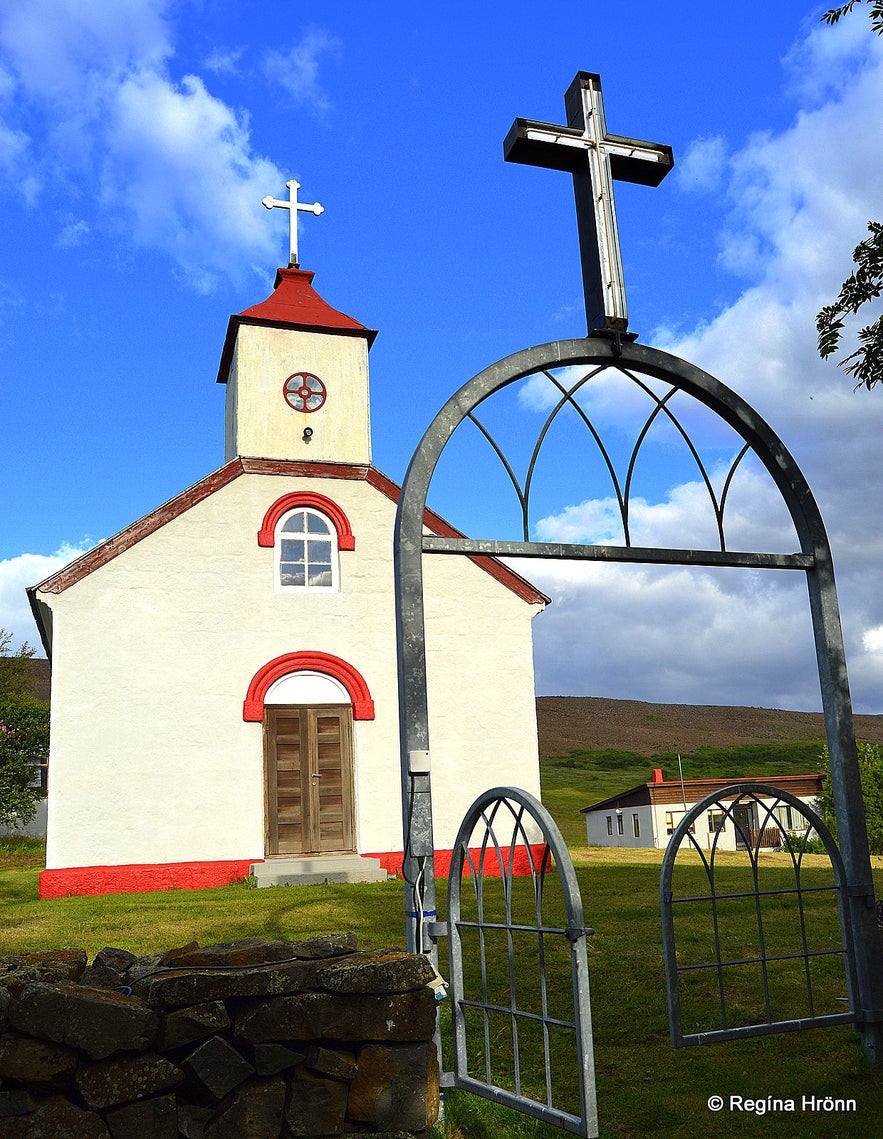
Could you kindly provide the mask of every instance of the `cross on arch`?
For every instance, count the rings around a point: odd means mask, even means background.
[[[656,187],[674,165],[672,147],[611,134],[607,132],[599,74],[579,71],[565,94],[567,127],[517,117],[504,143],[504,157],[507,161],[566,171],[573,175],[588,331],[625,332],[629,326],[613,191],[613,178]]]

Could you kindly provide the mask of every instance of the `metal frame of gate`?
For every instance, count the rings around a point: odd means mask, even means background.
[[[449,937],[450,992],[453,1024],[454,1072],[442,1076],[443,1085],[463,1089],[508,1106],[577,1135],[592,1139],[598,1134],[586,937],[594,931],[585,928],[580,891],[567,847],[551,815],[535,797],[520,789],[499,787],[486,791],[473,803],[462,822],[453,848],[448,891],[448,921],[430,926],[432,937]],[[574,1034],[574,1061],[578,1077],[579,1114],[555,1105],[551,1072],[550,1028]],[[546,965],[548,942],[563,938],[569,943],[574,1012],[572,1021],[551,1014],[549,1007]],[[539,968],[540,1012],[531,1011],[518,1000],[514,935],[536,935]],[[540,1058],[534,1053],[523,1059],[518,1026],[529,1023],[541,1026],[543,1041],[542,1059],[545,1072],[545,1101],[526,1095],[522,1083],[525,1062],[535,1069]],[[508,953],[508,1005],[497,1004],[489,998],[486,935],[505,933]],[[490,1019],[508,1019],[514,1065],[514,1092],[500,1086],[495,1080],[495,1063],[490,1028]],[[513,898],[518,855],[529,867],[535,923],[519,922]],[[462,936],[465,930],[478,937],[481,1000],[467,994],[464,976]],[[481,1049],[484,1080],[469,1075],[466,1009],[476,1010],[482,1017]],[[566,926],[549,925],[544,917],[545,885],[550,873],[556,873],[561,886],[566,917]],[[485,885],[488,874],[502,879],[504,914],[485,911]],[[474,922],[462,917],[464,870],[470,877],[476,912]],[[538,856],[532,844],[524,816],[539,826],[544,843]],[[475,830],[482,832],[476,845]]]
[[[853,940],[844,866],[834,839],[821,818],[792,794],[760,782],[738,782],[708,795],[685,814],[671,836],[663,859],[660,888],[663,946],[672,1048],[810,1028],[860,1022]],[[715,876],[719,839],[723,826],[716,832],[709,852],[700,847],[692,833],[694,821],[715,807],[742,840],[752,873],[753,889],[741,891],[720,889]],[[760,842],[768,822],[779,827],[774,812],[782,804],[797,812],[808,824],[802,835],[783,842],[791,857],[794,886],[761,889]],[[677,904],[710,903],[715,957],[712,961],[679,963],[676,946],[674,908]],[[720,1006],[720,1029],[691,1033],[683,1032],[680,992],[681,973],[710,973]],[[724,958],[720,930],[720,903],[753,899],[758,936],[758,954],[747,958]],[[725,981],[728,971],[747,966],[758,966],[765,1018],[748,1025],[730,1026]],[[762,898],[786,899],[795,898],[799,922],[799,945],[794,953],[770,952],[767,947],[762,910]],[[775,1019],[770,983],[770,966],[801,962],[806,1000],[806,1016]],[[813,989],[812,964],[822,957],[842,956],[849,1012],[819,1014]],[[805,904],[811,894],[834,893],[838,905],[841,942],[840,948],[809,949]],[[675,861],[683,846],[699,854],[708,884],[708,893],[673,896],[672,881]],[[808,837],[815,831],[823,843],[833,871],[832,885],[811,885],[802,880],[803,862]],[[754,842],[736,818],[736,809],[754,802],[762,812]]]
[[[875,918],[874,895],[845,658],[831,553],[822,517],[800,469],[778,436],[748,403],[714,377],[690,363],[659,350],[600,333],[583,339],[554,342],[526,349],[493,364],[464,385],[449,399],[426,431],[411,460],[398,504],[394,545],[403,814],[405,841],[406,922],[409,950],[435,953],[425,925],[436,917],[423,591],[423,555],[484,555],[686,565],[800,570],[806,574],[830,761],[830,768],[856,963],[859,1025],[866,1057],[875,1066],[883,1062],[883,967]],[[626,543],[621,546],[531,542],[528,535],[530,478],[553,418],[566,406],[575,410],[600,449],[618,496]],[[627,526],[631,483],[636,457],[653,421],[662,415],[681,434],[698,464],[718,520],[720,550],[638,548],[631,545]],[[502,462],[523,507],[524,541],[438,537],[423,534],[427,494],[437,462],[455,429],[467,418],[474,422]],[[727,495],[734,470],[750,450],[772,476],[794,524],[801,550],[792,554],[734,551],[726,548],[724,521]],[[474,409],[493,393],[535,373],[544,373],[562,394],[539,436],[524,484],[520,482],[500,445],[477,417]],[[575,397],[583,386],[610,367],[637,384],[655,404],[635,444],[625,483],[621,485],[600,434]],[[670,397],[678,391],[693,397],[724,419],[745,442],[718,498],[689,434],[670,408]],[[551,370],[572,367],[584,369],[578,381],[567,388]],[[642,376],[669,384],[669,393],[659,398]]]

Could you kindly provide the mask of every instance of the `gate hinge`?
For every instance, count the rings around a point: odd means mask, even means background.
[[[424,931],[434,942],[441,938],[449,936],[449,926],[447,921],[432,921],[424,923]]]
[[[594,935],[594,929],[590,928],[570,927],[565,930],[565,935],[568,941],[575,942],[584,937],[589,937]]]
[[[858,883],[847,886],[847,893],[849,897],[865,899],[866,907],[873,908],[875,899],[873,885],[870,883]]]

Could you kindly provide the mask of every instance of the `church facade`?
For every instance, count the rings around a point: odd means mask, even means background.
[[[53,673],[46,868],[41,877],[41,897],[220,885],[288,859],[361,858],[366,878],[396,872],[401,865],[402,838],[393,574],[393,533],[398,487],[371,464],[368,365],[373,332],[325,303],[312,288],[312,272],[280,269],[272,297],[231,318],[217,378],[227,388],[225,465],[28,591]],[[437,871],[443,874],[460,820],[475,796],[496,783],[512,784],[539,795],[531,623],[549,599],[494,558],[426,558],[427,648]],[[428,510],[428,531],[451,536],[452,528]]]

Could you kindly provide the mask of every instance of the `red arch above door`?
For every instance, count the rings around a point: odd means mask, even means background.
[[[342,659],[333,655],[314,651],[301,651],[282,655],[266,663],[256,672],[249,685],[243,707],[243,719],[247,722],[262,722],[266,693],[274,682],[291,673],[303,671],[318,672],[332,677],[344,686],[351,698],[354,720],[372,720],[375,716],[374,703],[366,682],[358,670]]]

